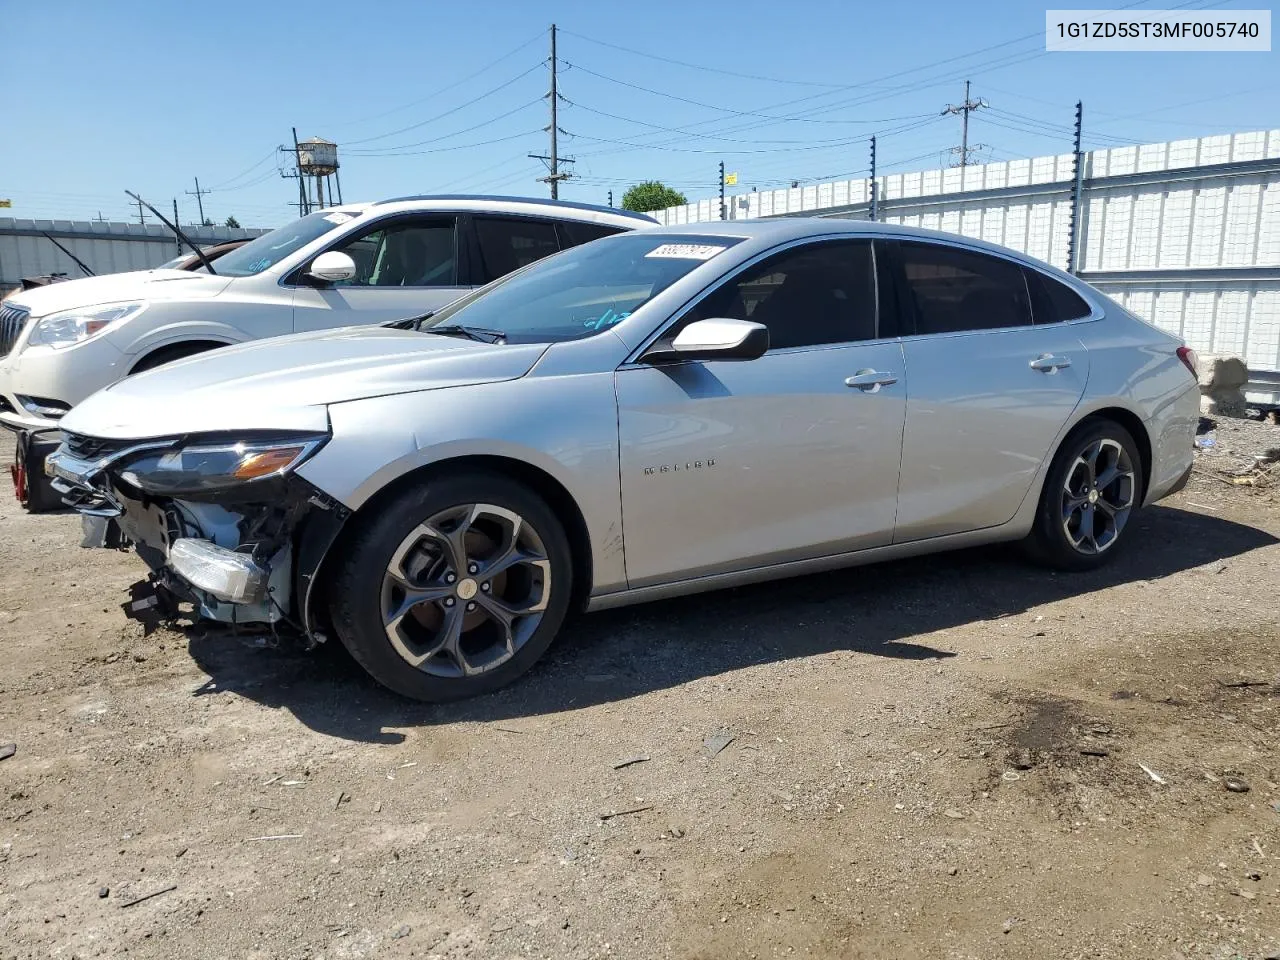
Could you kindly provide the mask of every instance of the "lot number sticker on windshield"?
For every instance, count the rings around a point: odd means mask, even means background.
[[[727,247],[715,245],[670,243],[663,244],[646,254],[646,258],[675,258],[679,259],[708,260],[725,249]]]
[[[336,212],[326,215],[323,219],[326,221],[336,224],[341,224],[347,222],[352,219],[354,219],[353,215],[340,212]]]

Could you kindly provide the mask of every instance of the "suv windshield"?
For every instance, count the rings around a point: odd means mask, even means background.
[[[429,333],[434,326],[462,326],[500,332],[508,343],[536,343],[566,341],[590,336],[623,320],[651,298],[711,258],[742,241],[736,237],[660,234],[640,231],[601,239],[547,258],[511,274],[439,311],[421,330]]]
[[[236,277],[255,275],[273,266],[292,253],[359,215],[361,211],[330,210],[311,214],[264,235],[217,259],[215,268],[218,275]]]

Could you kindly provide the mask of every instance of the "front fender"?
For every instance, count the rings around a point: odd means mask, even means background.
[[[126,356],[135,357],[173,344],[198,340],[212,341],[227,345],[243,342],[251,338],[242,331],[226,323],[203,320],[174,320],[136,330],[122,329],[115,339],[115,344]],[[144,319],[152,310],[142,313]]]
[[[572,497],[585,523],[593,557],[592,585],[597,593],[624,587],[616,402],[611,371],[576,375],[537,377],[375,398],[329,405],[333,439],[298,471],[300,475],[354,512],[386,486],[420,467],[467,456],[496,456],[528,464],[553,477]]]

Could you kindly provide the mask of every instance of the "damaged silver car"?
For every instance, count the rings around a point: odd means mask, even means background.
[[[302,334],[227,348],[120,381],[76,406],[62,422],[66,441],[48,462],[59,490],[82,511],[91,541],[134,546],[151,571],[138,607],[190,602],[201,617],[245,628],[291,631],[315,643],[336,637],[377,680],[404,695],[434,702],[473,695],[507,684],[539,659],[569,613],[987,542],[1020,540],[1057,567],[1086,570],[1108,560],[1131,534],[1133,512],[1180,488],[1189,473],[1199,400],[1191,351],[1074,278],[1022,255],[977,241],[877,223],[786,219],[657,228],[601,239],[528,266],[430,315],[391,324]]]

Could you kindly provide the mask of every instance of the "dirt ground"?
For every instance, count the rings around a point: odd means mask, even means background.
[[[765,958],[1269,958],[1280,952],[1280,488],[1233,483],[1250,450],[1280,444],[1280,427],[1220,425],[1188,490],[1136,517],[1128,550],[1095,575],[1052,575],[999,548],[889,564],[589,616],[572,625],[541,668],[502,694],[448,708],[412,705],[380,690],[339,652],[263,648],[197,630],[144,632],[118,609],[142,565],[131,554],[80,550],[76,516],[30,516],[0,504],[0,742],[16,741],[17,754],[0,762],[0,958],[90,957],[197,958]]]

